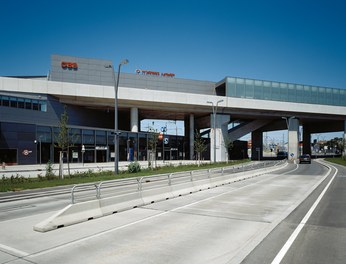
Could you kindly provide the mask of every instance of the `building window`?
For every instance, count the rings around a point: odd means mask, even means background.
[[[14,108],[18,108],[23,109],[38,111],[46,112],[47,110],[47,102],[44,100],[38,100],[26,98],[15,97],[11,97],[3,95],[0,95],[0,105],[3,106]]]
[[[94,130],[83,130],[83,144],[87,145],[90,144],[94,145],[95,143],[95,135]]]
[[[18,98],[18,108],[24,109],[24,98]]]
[[[2,96],[1,105],[4,106],[9,106],[10,105],[9,101],[9,97],[7,96]]]
[[[17,98],[13,97],[10,97],[10,107],[18,108],[17,107]]]
[[[45,101],[40,100],[39,103],[39,111],[46,112],[47,110],[47,102]]]

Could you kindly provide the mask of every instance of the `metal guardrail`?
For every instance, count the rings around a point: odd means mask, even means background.
[[[196,182],[208,179],[215,179],[228,173],[231,176],[236,173],[249,171],[269,167],[276,166],[286,161],[282,160],[280,161],[269,161],[238,165],[211,169],[188,171],[155,175],[132,178],[119,179],[99,182],[100,183],[90,183],[74,185],[71,190],[71,202],[72,204],[76,203],[76,194],[80,193],[79,200],[85,201],[104,198],[107,191],[114,196],[114,192],[117,191],[115,195],[119,195],[131,192],[139,192],[143,191],[143,185],[147,188],[157,188],[171,186],[175,184],[184,183],[189,181],[192,182]]]

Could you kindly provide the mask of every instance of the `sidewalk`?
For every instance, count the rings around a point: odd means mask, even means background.
[[[36,164],[34,165],[16,165],[6,166],[5,169],[3,168],[0,169],[0,177],[4,177],[8,178],[12,176],[24,177],[28,178],[30,177],[35,178],[39,176],[45,176],[46,170],[46,164]],[[108,162],[104,163],[70,163],[70,171],[72,175],[78,172],[85,172],[91,169],[93,172],[110,171],[114,171],[114,162]],[[197,160],[171,160],[167,161],[157,160],[156,163],[158,167],[167,166],[176,166],[181,165],[196,164]],[[123,171],[127,170],[129,165],[131,162],[123,161],[119,163],[119,171]],[[53,171],[55,175],[59,175],[59,164],[55,163],[53,166]],[[143,169],[148,167],[148,161],[137,161]],[[68,164],[64,162],[63,167],[64,171],[64,175],[68,175]],[[211,161],[201,161],[204,163],[208,163]]]

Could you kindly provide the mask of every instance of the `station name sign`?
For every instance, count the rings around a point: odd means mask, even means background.
[[[78,69],[78,64],[75,62],[68,62],[62,61],[61,64],[61,66],[63,69],[76,70]]]
[[[156,76],[169,77],[173,77],[171,78],[175,77],[175,74],[173,73],[163,73],[155,71],[142,70],[138,69],[136,71],[137,74],[145,75]]]

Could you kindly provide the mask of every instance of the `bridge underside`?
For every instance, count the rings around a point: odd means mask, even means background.
[[[139,119],[137,122],[144,119],[185,120],[185,136],[189,137],[190,143],[190,152],[193,153],[193,131],[201,129],[209,129],[210,133],[206,131],[210,136],[210,157],[213,162],[215,156],[217,161],[224,161],[228,159],[226,146],[228,141],[235,141],[250,133],[252,134],[252,159],[256,160],[263,159],[263,133],[272,131],[283,130],[287,130],[288,126],[287,119],[291,121],[288,132],[288,152],[293,159],[299,157],[299,128],[301,125],[303,133],[302,137],[303,145],[303,153],[311,154],[311,134],[330,132],[345,132],[345,121],[338,118],[325,115],[318,115],[314,116],[303,114],[288,112],[282,112],[234,111],[227,109],[221,109],[218,113],[216,118],[215,139],[213,125],[213,115],[205,111],[199,111],[195,108],[189,112],[178,110],[173,111],[169,108],[164,110],[140,108],[138,109]],[[228,124],[232,122],[239,122],[240,125],[228,130]],[[130,111],[130,109],[121,108],[120,111],[126,112]],[[217,143],[215,147],[214,140]],[[190,156],[191,160],[194,157]],[[215,155],[214,147],[216,151]]]

